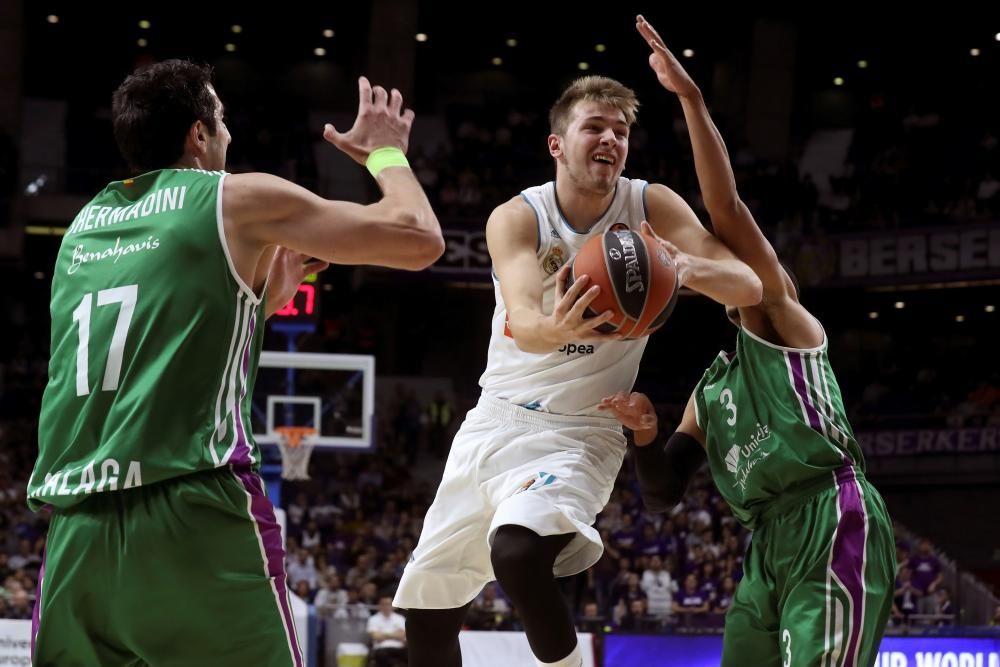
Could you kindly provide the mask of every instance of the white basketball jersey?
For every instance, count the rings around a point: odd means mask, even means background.
[[[492,322],[492,333],[486,370],[479,381],[484,393],[528,408],[557,414],[609,416],[596,408],[602,398],[618,391],[631,391],[647,339],[597,343],[593,341],[571,343],[554,352],[542,354],[524,352],[517,347],[507,325],[507,313],[498,281],[494,275],[496,306]],[[555,275],[561,266],[572,259],[589,239],[603,235],[612,226],[623,225],[638,232],[645,217],[644,197],[646,180],[619,178],[613,201],[601,218],[585,233],[576,232],[564,218],[556,200],[554,181],[527,189],[520,193],[537,215],[539,236],[537,254],[539,271],[543,281],[542,312],[551,315],[555,300]]]

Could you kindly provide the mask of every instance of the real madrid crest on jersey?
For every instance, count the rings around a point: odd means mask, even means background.
[[[558,247],[553,247],[543,260],[542,265],[547,275],[551,275],[557,272],[566,260],[562,248]]]

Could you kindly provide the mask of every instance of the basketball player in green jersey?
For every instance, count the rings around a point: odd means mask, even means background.
[[[39,426],[39,455],[27,488],[29,506],[52,512],[33,625],[34,666],[299,666],[303,664],[289,604],[280,531],[257,471],[262,456],[251,435],[250,402],[266,315],[281,307],[305,272],[319,267],[301,260],[420,269],[434,262],[444,249],[439,223],[404,157],[414,112],[403,109],[401,95],[359,80],[360,102],[355,125],[344,134],[327,125],[323,137],[373,172],[384,197],[370,205],[325,200],[288,181],[262,173],[227,175],[223,170],[230,137],[208,69],[174,59],[130,75],[113,95],[113,124],[118,145],[138,176],[109,184],[84,207],[68,229],[56,259],[51,296],[51,355]]]
[[[662,85],[680,98],[692,141],[700,187],[717,236],[759,275],[765,290],[760,305],[726,311],[739,330],[735,354],[720,353],[695,388],[679,426],[664,446],[656,445],[657,419],[648,398],[638,393],[609,396],[602,404],[634,431],[639,482],[648,509],[665,512],[679,501],[690,477],[707,456],[713,480],[737,519],[754,533],[744,563],[745,574],[726,617],[723,667],[872,666],[891,608],[895,568],[894,541],[890,518],[879,494],[865,478],[863,456],[846,417],[843,401],[827,354],[827,338],[822,326],[798,301],[797,289],[737,192],[725,145],[705,106],[699,90],[650,25],[640,15],[636,27],[652,48],[650,64]]]

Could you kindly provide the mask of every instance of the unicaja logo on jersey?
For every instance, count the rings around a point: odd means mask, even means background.
[[[725,457],[726,468],[732,473],[736,474],[738,470],[738,466],[740,455],[740,448],[734,444]]]

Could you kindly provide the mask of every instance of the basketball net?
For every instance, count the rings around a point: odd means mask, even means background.
[[[306,441],[316,433],[316,429],[310,427],[294,426],[281,426],[274,429],[278,433],[282,464],[282,478],[288,480],[309,480],[308,465],[313,448],[315,447]]]

